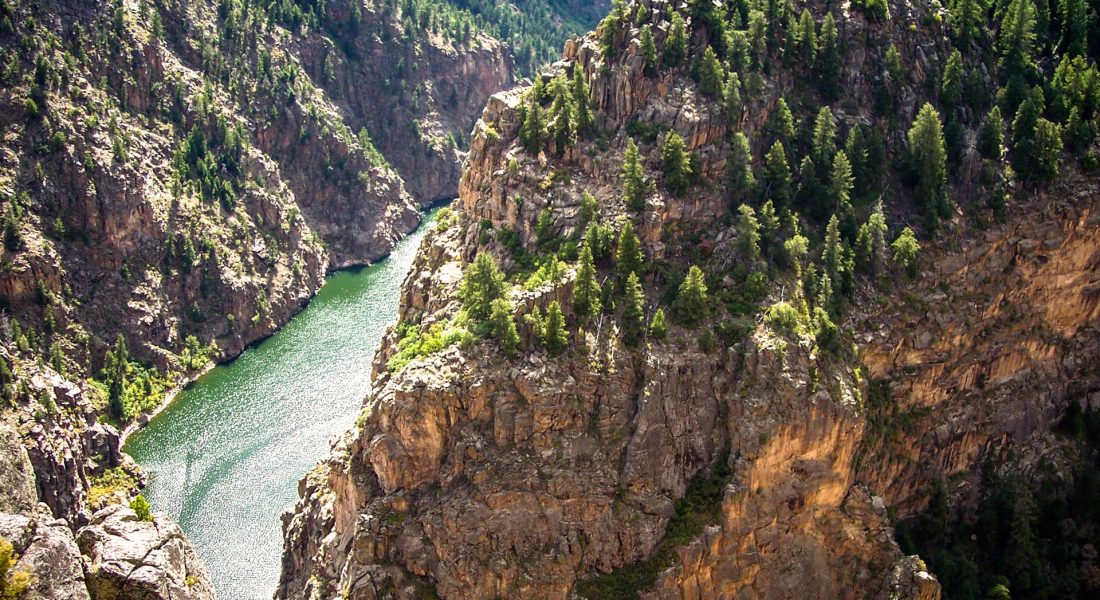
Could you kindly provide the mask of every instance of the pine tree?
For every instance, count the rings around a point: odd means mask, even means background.
[[[748,198],[753,192],[755,181],[751,163],[752,158],[748,138],[741,132],[735,132],[732,136],[730,142],[730,155],[727,161],[730,184],[731,199],[735,202]]]
[[[738,74],[730,70],[723,91],[723,105],[728,126],[733,127],[740,121],[743,109],[741,93],[741,84]]]
[[[622,321],[624,343],[629,346],[635,346],[640,342],[645,329],[644,316],[644,295],[637,275],[631,272],[625,281],[624,288],[625,294]]]
[[[525,107],[524,116],[519,133],[519,138],[524,148],[528,153],[536,154],[541,150],[546,133],[546,126],[538,95],[533,88],[528,95],[528,101]]]
[[[644,64],[644,70],[646,74],[652,75],[656,70],[659,65],[656,46],[651,26],[647,24],[642,28],[640,37],[641,47],[641,54]]]
[[[565,329],[564,317],[559,302],[555,300],[549,304],[546,315],[545,322],[545,328],[543,332],[543,342],[548,350],[552,354],[558,354],[565,348],[568,342],[568,333]]]
[[[1060,11],[1063,33],[1062,47],[1067,55],[1074,56],[1085,56],[1087,48],[1087,34],[1090,21],[1086,0],[1060,0]]]
[[[741,252],[751,261],[757,260],[760,256],[760,225],[753,208],[745,204],[741,204],[738,210],[739,215],[738,220],[738,246]]]
[[[666,137],[662,146],[662,164],[666,186],[673,195],[679,196],[689,187],[692,174],[689,154],[685,150],[685,143],[682,137],[674,130],[670,130]]]
[[[814,64],[817,52],[817,43],[816,26],[812,16],[808,9],[804,8],[800,16],[798,25],[797,48],[800,59],[804,65],[808,66]]]
[[[844,151],[838,151],[834,157],[828,184],[829,195],[835,207],[836,212],[841,215],[842,227],[849,235],[854,233],[854,222],[847,222],[854,219],[854,213],[851,201],[851,192],[854,186],[851,166]]]
[[[821,171],[827,170],[833,161],[833,156],[836,151],[836,123],[830,108],[826,106],[820,109],[815,119],[812,140],[812,157],[816,167]]]
[[[987,115],[977,135],[977,148],[981,156],[986,159],[999,160],[1002,156],[1002,147],[1004,140],[1002,118],[1000,108],[995,105]]]
[[[576,314],[581,318],[589,318],[599,314],[602,309],[599,284],[596,279],[596,273],[593,256],[589,247],[585,244],[580,251],[579,263],[573,289],[573,307]]]
[[[658,308],[652,318],[649,329],[649,334],[653,339],[662,340],[667,336],[667,328],[665,320],[665,315],[663,309]]]
[[[121,333],[117,338],[113,351],[108,352],[105,358],[102,373],[108,388],[108,404],[111,415],[119,420],[127,418],[127,409],[125,401],[125,395],[130,369],[130,356],[125,339]]]
[[[559,154],[563,151],[565,147],[573,143],[575,131],[574,114],[575,107],[570,89],[566,82],[564,75],[559,75],[552,80],[550,88],[553,99],[549,113],[550,125],[550,133]]]
[[[584,75],[583,69],[578,65],[574,67],[571,90],[571,94],[574,105],[574,116],[573,120],[577,136],[585,139],[592,134],[595,129],[595,119],[591,108],[590,91]]]
[[[473,264],[467,267],[463,280],[459,287],[458,294],[469,317],[479,323],[487,320],[491,313],[491,305],[494,300],[504,297],[506,292],[504,277],[498,268],[495,261],[488,252],[480,252]]]
[[[822,24],[817,57],[817,72],[821,91],[827,100],[832,101],[839,97],[841,89],[840,81],[842,73],[842,58],[840,53],[839,38],[835,21],[831,13],[827,13]]]
[[[971,41],[980,35],[980,29],[983,23],[983,6],[981,0],[956,0],[949,16],[949,22],[952,26],[956,34],[957,45],[965,51],[969,50]]]
[[[917,184],[917,197],[931,226],[935,227],[940,217],[947,217],[950,213],[946,195],[946,152],[943,132],[939,113],[927,102],[920,110],[908,134],[909,148]]]
[[[703,271],[696,265],[692,265],[680,287],[673,308],[677,321],[686,326],[693,326],[706,316],[708,292]]]
[[[791,198],[791,173],[782,142],[776,141],[768,152],[765,158],[765,166],[764,179],[766,196],[774,201],[781,207],[788,205]]]
[[[781,97],[777,102],[776,107],[769,116],[767,128],[768,133],[777,141],[788,144],[795,134],[795,126],[793,116],[785,99]]]
[[[596,198],[586,190],[582,191],[580,210],[578,215],[579,228],[587,229],[591,223],[598,219],[599,215],[599,206]]]
[[[962,98],[964,82],[964,75],[962,59],[960,52],[957,49],[952,52],[947,61],[944,71],[941,88],[941,101],[945,108],[949,110],[953,110]]]
[[[1060,126],[1044,118],[1040,118],[1037,124],[1035,134],[1035,145],[1037,153],[1036,161],[1037,169],[1035,175],[1036,179],[1047,181],[1053,181],[1059,174],[1059,156],[1063,148],[1062,131]]]
[[[685,60],[687,53],[687,39],[685,23],[678,11],[672,11],[670,31],[665,44],[663,60],[666,66],[671,67],[679,66]]]
[[[717,55],[709,45],[705,50],[699,68],[699,83],[698,85],[700,93],[710,96],[717,96],[722,92],[723,82],[725,78],[724,68],[718,59]]]
[[[864,272],[870,274],[877,273],[883,266],[886,256],[886,242],[887,226],[885,216],[881,210],[881,206],[877,206],[875,211],[869,216],[867,221],[860,227],[856,241],[857,263]]]
[[[998,48],[1000,55],[1000,66],[1008,77],[1029,74],[1033,68],[1032,51],[1035,40],[1036,10],[1033,0],[1012,0],[1003,12],[999,31]]]
[[[506,355],[514,356],[519,346],[520,342],[514,318],[514,307],[506,298],[496,298],[491,303],[491,309],[488,323],[490,336],[500,342]]]
[[[839,221],[835,214],[831,216],[826,228],[826,233],[821,258],[825,274],[828,275],[833,282],[840,282],[843,276],[843,257],[844,251],[839,233]]]
[[[632,139],[628,138],[624,158],[621,176],[624,202],[629,209],[640,213],[645,207],[645,201],[646,189],[643,169],[641,165],[637,146]]]
[[[640,242],[636,236],[631,221],[626,221],[620,232],[616,256],[616,268],[620,286],[624,285],[630,274],[638,275],[643,272],[644,257],[640,247]]]
[[[22,215],[22,210],[16,206],[14,202],[9,203],[4,213],[3,226],[4,246],[8,251],[15,252],[22,250],[25,245],[21,227]]]
[[[764,13],[758,10],[752,10],[749,14],[749,48],[753,70],[757,72],[761,72],[767,64],[768,59],[767,42],[767,37],[768,27]]]
[[[1037,141],[1038,125],[1045,107],[1044,95],[1041,88],[1035,87],[1028,94],[1017,110],[1012,126],[1012,166],[1023,180],[1033,180],[1039,178],[1041,168],[1039,164],[1040,150]]]
[[[780,228],[780,219],[776,213],[773,201],[769,199],[762,204],[759,212],[760,236],[760,242],[763,252],[769,256],[772,256],[772,247],[777,240],[777,236]]]
[[[911,228],[906,226],[891,245],[893,252],[893,261],[898,265],[903,267],[910,278],[916,278],[919,273],[918,257],[920,246]]]

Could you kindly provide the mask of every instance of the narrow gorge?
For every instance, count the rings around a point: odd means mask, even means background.
[[[1,471],[0,596],[15,598],[164,599],[617,599],[1085,599],[1100,595],[1100,143],[1100,17],[1086,0],[908,1],[719,0],[580,2],[573,0],[95,0],[0,1],[0,218],[4,241],[0,286]],[[427,225],[423,209],[445,202]]]

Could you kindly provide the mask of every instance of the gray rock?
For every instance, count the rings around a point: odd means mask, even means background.
[[[37,502],[33,469],[21,439],[17,432],[6,424],[0,424],[0,481],[5,482],[0,488],[0,513],[27,514],[33,513]]]

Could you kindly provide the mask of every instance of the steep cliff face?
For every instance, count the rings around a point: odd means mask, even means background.
[[[129,502],[143,482],[139,470],[120,450],[120,430],[130,427],[212,361],[230,358],[285,323],[319,288],[328,269],[378,260],[418,222],[421,205],[454,193],[462,138],[489,95],[512,82],[511,55],[500,43],[476,31],[460,45],[439,36],[415,35],[388,4],[348,2],[263,7],[251,2],[0,2],[0,52],[4,65],[0,98],[0,199],[4,230],[3,269],[0,273],[2,422],[27,461],[14,463],[13,499],[0,509],[19,523],[10,530],[20,568],[37,574],[39,597],[213,597],[212,585],[179,528],[165,521],[137,521],[103,506]],[[81,535],[92,541],[71,553]]]
[[[648,25],[658,48],[667,44],[672,5],[655,1],[631,5],[615,33],[602,30],[566,45],[563,59],[542,77],[550,91],[581,72],[599,134],[561,145],[554,138],[554,116],[537,151],[524,150],[532,90],[514,90],[491,98],[475,130],[454,213],[426,238],[403,289],[399,328],[388,337],[374,363],[376,382],[357,425],[300,485],[301,500],[285,521],[286,547],[279,597],[410,598],[433,592],[444,598],[526,597],[767,598],[939,598],[939,585],[917,557],[905,557],[897,547],[880,488],[864,486],[856,458],[868,440],[867,384],[857,351],[844,343],[827,346],[811,327],[784,328],[758,305],[797,303],[802,292],[797,274],[773,270],[765,290],[748,293],[742,286],[748,274],[767,270],[762,259],[743,254],[744,223],[730,224],[730,190],[725,186],[730,128],[752,134],[754,155],[767,150],[765,132],[781,95],[796,93],[801,80],[777,64],[754,95],[745,94],[736,120],[681,69],[650,69],[642,56],[640,30]],[[681,282],[687,264],[704,264],[711,293],[723,299],[701,326],[669,324],[666,338],[650,337],[636,347],[624,343],[627,298],[607,288],[604,299],[617,305],[588,320],[573,312],[577,268],[564,249],[561,279],[533,283],[532,264],[546,268],[548,239],[589,246],[584,230],[597,220],[617,233],[630,221],[650,265],[643,280],[645,322]],[[467,327],[459,286],[465,269],[482,253],[491,253],[507,275],[506,293],[524,342],[513,359],[494,341],[459,342],[406,364],[398,360],[416,340]],[[698,184],[681,196],[667,191],[659,174],[665,161],[660,143],[672,130],[684,140]],[[554,302],[567,314],[568,343],[562,355],[542,349],[539,330],[523,317],[544,314]],[[644,208],[631,208],[622,199],[625,148],[635,138],[647,183]],[[864,94],[886,51],[882,46],[845,54],[844,75]],[[841,26],[849,44],[894,33],[894,25],[872,25],[855,12]],[[898,114],[913,116],[924,73],[920,67],[904,86]],[[927,36],[903,59],[917,64],[938,50]],[[687,37],[694,48],[705,44],[707,28],[692,20]],[[854,128],[866,115],[837,112],[843,128]],[[757,308],[747,315],[735,308],[744,293]],[[613,285],[616,275],[597,263],[600,281]],[[585,214],[586,192],[596,199],[595,216]],[[600,41],[611,39],[611,61]]]

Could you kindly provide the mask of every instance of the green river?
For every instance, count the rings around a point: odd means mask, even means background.
[[[351,426],[370,387],[371,362],[387,325],[396,319],[399,289],[434,213],[427,213],[420,228],[398,244],[388,258],[371,267],[334,273],[309,305],[276,334],[248,350],[231,363],[216,367],[182,392],[169,407],[128,440],[125,450],[149,473],[149,484],[143,493],[157,510],[177,520],[204,560],[221,600],[270,599],[278,580],[282,544],[280,514],[296,502],[298,480],[327,453],[331,439]]]

